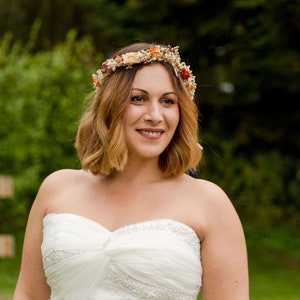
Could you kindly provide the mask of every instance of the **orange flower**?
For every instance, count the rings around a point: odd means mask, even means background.
[[[118,54],[115,58],[116,63],[117,62],[121,62],[123,60],[121,56],[119,55]]]
[[[150,49],[149,50],[151,54],[155,56],[159,56],[160,54],[158,48],[154,46],[150,46]]]
[[[94,85],[96,88],[96,86],[100,86],[100,83],[96,74],[93,74],[92,76]]]

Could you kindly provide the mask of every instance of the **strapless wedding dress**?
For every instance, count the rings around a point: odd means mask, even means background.
[[[114,231],[109,231],[99,223],[78,215],[63,213],[52,213],[45,216],[43,234],[42,253],[44,269],[48,284],[51,288],[51,300],[90,300],[94,299],[101,300],[135,300],[139,299],[172,300],[181,299],[196,300],[201,286],[202,269],[200,259],[200,242],[195,232],[188,226],[180,222],[169,219],[158,219],[127,225]]]

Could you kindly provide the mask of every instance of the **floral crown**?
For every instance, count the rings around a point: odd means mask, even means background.
[[[173,68],[177,77],[180,77],[187,88],[190,95],[193,100],[194,98],[196,87],[195,77],[192,73],[189,66],[182,62],[179,53],[179,46],[174,47],[168,46],[167,47],[156,45],[158,46],[150,46],[150,48],[145,50],[140,50],[136,52],[129,52],[124,54],[118,55],[114,58],[108,59],[102,63],[102,69],[97,70],[96,74],[93,74],[93,82],[95,88],[100,86],[104,78],[108,77],[111,73],[115,72],[117,68],[122,67],[129,69],[136,64],[147,64],[155,62],[165,62],[170,64]]]

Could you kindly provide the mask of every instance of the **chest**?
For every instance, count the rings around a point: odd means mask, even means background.
[[[126,225],[147,220],[167,218],[180,221],[193,226],[193,219],[196,223],[201,218],[195,217],[194,212],[199,209],[194,206],[196,196],[191,189],[187,189],[185,185],[183,188],[179,184],[167,183],[165,184],[155,184],[147,185],[143,184],[132,186],[103,185],[97,186],[86,185],[79,186],[67,195],[63,195],[54,209],[54,212],[71,213],[81,215],[102,224],[111,231]]]
[[[129,223],[149,219],[165,217],[171,217],[182,211],[181,206],[184,200],[184,193],[181,193],[179,189],[172,188],[168,186],[146,186],[140,185],[135,187],[111,188],[104,188],[96,194],[91,193],[91,197],[89,201],[89,204],[92,209],[105,217],[105,215],[109,215],[113,219],[119,220],[123,219],[124,223]]]

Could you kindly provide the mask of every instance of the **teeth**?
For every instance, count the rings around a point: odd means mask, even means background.
[[[161,132],[156,132],[158,131],[152,132],[154,131],[147,131],[143,130],[140,132],[144,135],[151,136],[152,137],[156,137],[161,135]]]

